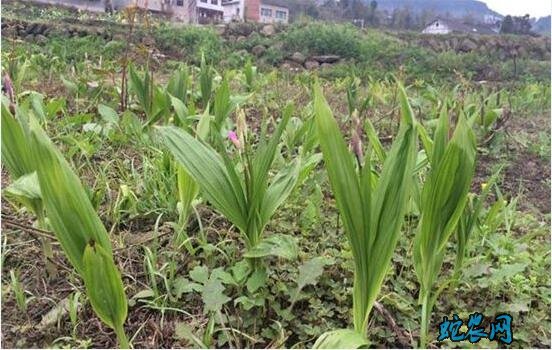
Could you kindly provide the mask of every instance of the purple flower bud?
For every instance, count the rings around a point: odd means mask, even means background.
[[[231,131],[228,132],[228,137],[230,140],[234,145],[237,149],[241,149],[241,144],[235,132],[231,130]]]
[[[237,114],[236,126],[236,130],[238,139],[242,145],[245,141],[245,139],[247,132],[247,125],[246,120],[245,113],[243,109],[240,109]]]
[[[359,164],[362,164],[363,158],[363,153],[362,142],[360,138],[360,137],[356,131],[354,131],[352,137],[351,142],[351,146]]]
[[[8,74],[5,74],[3,78],[3,83],[2,81],[3,89],[3,90],[9,99],[11,103],[15,103],[15,94],[13,84],[11,79]]]

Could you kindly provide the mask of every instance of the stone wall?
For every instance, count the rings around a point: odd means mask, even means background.
[[[460,53],[474,52],[489,55],[496,55],[497,58],[502,59],[517,57],[520,58],[529,58],[539,60],[550,60],[550,39],[546,37],[518,36],[488,35],[460,35],[456,34],[442,35],[422,35],[402,34],[400,33],[395,35],[410,44],[425,47],[437,52],[443,52],[451,50]]]

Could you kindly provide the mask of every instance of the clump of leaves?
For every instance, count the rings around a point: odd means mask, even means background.
[[[402,115],[402,124],[398,135],[384,163],[380,176],[376,177],[369,154],[364,160],[358,127],[353,136],[353,147],[357,161],[355,166],[354,157],[349,151],[336,122],[319,86],[315,86],[314,94],[314,107],[320,143],[329,179],[351,248],[354,261],[353,309],[354,319],[354,330],[345,329],[325,333],[317,341],[314,347],[323,348],[359,347],[367,344],[365,336],[369,315],[381,287],[399,236],[409,198],[416,153],[416,132],[413,114],[402,86],[400,92]]]
[[[461,113],[454,133],[449,140],[449,131],[448,112],[443,108],[434,137],[433,144],[426,149],[431,166],[431,170],[423,187],[420,210],[421,217],[414,241],[414,265],[417,277],[420,284],[420,301],[422,305],[420,347],[425,348],[427,344],[428,327],[432,308],[440,292],[447,284],[442,285],[436,292],[432,290],[437,279],[442,265],[447,243],[450,237],[455,231],[468,199],[468,195],[475,168],[475,139],[471,127]]]

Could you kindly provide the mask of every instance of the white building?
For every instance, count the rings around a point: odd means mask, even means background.
[[[245,0],[222,0],[222,4],[224,13],[224,22],[227,23],[234,21],[244,21]]]
[[[483,34],[496,34],[496,32],[489,26],[481,24],[472,24],[462,23],[452,19],[443,19],[437,18],[431,22],[423,29],[422,33],[427,34],[439,34],[460,33]]]
[[[224,22],[239,21],[249,21],[263,23],[283,23],[287,24],[289,20],[289,10],[287,6],[287,1],[283,0],[222,0],[222,4],[224,11]]]

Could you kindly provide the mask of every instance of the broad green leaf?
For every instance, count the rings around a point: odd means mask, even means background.
[[[187,108],[183,102],[179,99],[171,95],[170,94],[170,98],[172,106],[173,107],[181,125],[185,125],[186,119],[188,116],[188,112]]]
[[[299,174],[299,164],[295,162],[289,166],[283,169],[277,174],[274,177],[266,192],[264,201],[262,203],[261,210],[261,214],[263,226],[268,222],[278,207],[285,201],[292,191],[297,183]]]
[[[229,297],[224,294],[224,287],[219,279],[211,276],[204,286],[202,293],[202,298],[204,305],[204,313],[206,314],[210,312],[217,312],[221,310],[223,305],[227,302],[231,300]]]
[[[36,168],[32,158],[30,146],[24,130],[19,122],[11,113],[8,107],[3,100],[1,110],[1,121],[2,125],[1,130],[1,146],[2,162],[6,167],[11,175],[12,179],[16,179],[26,174],[34,172]]]
[[[192,202],[197,196],[199,192],[199,187],[193,178],[189,174],[183,166],[177,164],[177,183],[179,195],[179,202],[181,206],[181,220],[187,220],[189,214],[192,209]],[[185,225],[186,221],[181,224]]]
[[[188,86],[190,82],[188,73],[188,69],[186,66],[175,71],[168,81],[167,86],[167,92],[173,97],[177,99],[184,105],[186,104],[187,100],[187,96]]]
[[[269,171],[275,157],[276,151],[282,135],[290,119],[294,109],[293,104],[288,104],[284,110],[281,120],[271,138],[268,142],[262,142],[258,147],[253,160],[253,182],[252,187],[254,190],[253,197],[251,200],[253,203],[253,207],[257,206],[263,199],[264,195],[264,189],[268,176]]]
[[[110,107],[102,104],[98,104],[98,111],[100,115],[104,122],[108,123],[117,124],[119,120],[119,117],[116,111]]]
[[[78,178],[73,172],[68,164],[37,124],[34,121],[31,125],[31,146],[45,209],[51,226],[64,251],[72,264],[81,275],[83,270],[82,257],[85,248],[89,241],[94,241],[96,245],[100,245],[107,254],[111,256],[111,244],[107,233]]]
[[[33,173],[26,174],[20,177],[11,184],[5,189],[5,193],[10,196],[20,197],[24,197],[30,200],[41,200],[41,193],[36,172],[31,172]]]
[[[246,278],[250,273],[251,272],[251,268],[246,260],[241,260],[233,265],[231,269],[234,280],[237,284],[240,284],[244,282]]]
[[[375,129],[371,121],[367,117],[365,124],[365,131],[372,147],[377,157],[380,162],[384,162],[386,157],[386,153],[383,147]]]
[[[233,108],[233,104],[231,103],[228,82],[225,77],[222,82],[215,95],[214,104],[214,114],[215,118],[214,121],[219,131],[221,128],[223,123],[231,112]]]
[[[209,146],[202,143],[187,133],[175,127],[160,127],[159,131],[166,146],[173,155],[184,167],[200,186],[202,190],[203,196],[235,225],[242,230],[246,230],[246,214],[244,193],[241,183],[234,181],[231,177],[226,168],[220,155],[213,149]]]
[[[29,97],[31,102],[32,110],[37,117],[38,120],[42,121],[42,122],[46,120],[46,114],[45,114],[43,102],[44,96],[40,94],[32,91]]]
[[[248,311],[255,307],[260,307],[264,306],[265,302],[265,298],[264,298],[260,295],[258,295],[254,297],[243,296],[239,297],[234,300],[234,305],[236,305],[241,304],[244,310]]]
[[[213,81],[214,76],[212,67],[206,63],[204,55],[202,54],[199,77],[200,83],[200,89],[203,107],[207,106],[211,98]]]
[[[306,286],[310,284],[315,285],[319,277],[323,274],[324,268],[326,265],[330,264],[334,261],[326,257],[316,257],[309,260],[302,264],[299,268],[299,274],[297,278],[297,291],[302,290]]]
[[[290,260],[296,259],[298,252],[298,248],[295,239],[288,235],[274,234],[262,239],[259,243],[244,254],[244,257],[251,258],[257,258],[269,256],[276,256]]]
[[[43,217],[43,208],[41,191],[36,172],[33,172],[20,177],[7,187],[4,191],[7,198],[12,198],[22,204],[27,208],[33,211],[33,213],[39,217],[39,219]]]
[[[254,271],[247,281],[246,285],[247,289],[250,293],[254,293],[260,288],[266,285],[266,281],[268,276],[265,269],[260,268]]]
[[[120,274],[111,256],[99,245],[93,244],[92,240],[91,243],[86,246],[83,257],[83,265],[84,269],[83,278],[86,288],[88,298],[94,310],[101,320],[109,326],[114,329],[123,325],[127,316],[127,301]]]
[[[199,265],[193,268],[189,273],[191,279],[192,278],[193,280],[202,284],[206,284],[208,280],[209,276],[208,268],[203,265]]]
[[[368,342],[365,337],[361,334],[354,330],[348,329],[340,329],[338,330],[330,331],[323,334],[318,338],[313,347],[315,349],[354,349],[363,348],[368,346]]]
[[[173,283],[173,292],[177,299],[181,298],[182,294],[189,293],[193,291],[197,292],[201,292],[203,289],[203,285],[199,284],[200,283],[191,282],[187,279],[183,277],[176,277]]]

